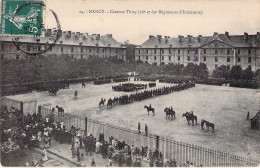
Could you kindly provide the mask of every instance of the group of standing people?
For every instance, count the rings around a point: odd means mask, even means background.
[[[145,135],[148,136],[148,127],[146,123],[145,126]],[[138,124],[138,133],[141,133],[141,125],[139,121]]]

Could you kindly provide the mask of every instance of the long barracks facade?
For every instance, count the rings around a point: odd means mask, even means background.
[[[84,33],[67,31],[58,31],[60,37],[55,45],[44,53],[40,54],[46,56],[56,54],[54,55],[62,56],[66,55],[78,59],[86,59],[92,56],[95,57],[110,58],[112,57],[120,59],[126,60],[126,48],[123,44],[116,41],[112,36],[112,34],[108,34],[104,35],[96,34],[89,35],[88,33]],[[48,40],[53,34],[58,33],[50,29],[48,29],[43,37],[22,36],[18,36],[15,38],[17,44],[30,53],[35,51],[36,52],[42,50],[48,46]],[[13,37],[6,35],[0,35],[0,51],[1,59],[21,59],[28,55],[18,49],[13,42]]]
[[[196,63],[194,64],[204,63],[206,64],[210,73],[219,66],[226,65],[228,69],[235,65],[240,65],[244,69],[251,65],[253,71],[260,69],[260,31],[255,35],[248,35],[248,33],[244,33],[244,35],[231,35],[227,32],[224,34],[219,34],[215,32],[212,36],[202,36],[194,37],[190,35],[186,37],[180,35],[176,38],[171,38],[167,36],[162,37],[161,35],[154,36],[150,35],[149,39],[135,49],[135,61],[141,60],[140,61],[147,62],[151,64],[156,63],[159,65],[163,63],[168,64],[170,63],[187,65],[189,63]]]

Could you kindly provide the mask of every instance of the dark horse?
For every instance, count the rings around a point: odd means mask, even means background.
[[[155,109],[151,107],[149,107],[145,105],[144,108],[146,108],[148,113],[148,116],[150,111],[153,113],[153,117],[155,114]]]
[[[169,119],[171,115],[171,119],[173,119],[173,115],[175,120],[175,111],[170,108],[167,108],[167,106],[164,110],[164,111],[166,114],[166,119]]]
[[[107,103],[107,108],[112,108],[113,104],[113,100],[110,98]]]
[[[209,127],[213,128],[212,129],[212,133],[214,133],[215,124],[214,126],[214,124],[209,122],[209,121],[204,120],[205,125],[206,123],[207,131],[209,131]]]
[[[59,107],[57,104],[56,107],[58,110],[58,115],[62,114],[60,115],[64,116],[64,111],[63,107]]]
[[[99,108],[105,107],[104,106],[106,99],[101,99],[101,101],[99,103]]]
[[[185,116],[188,123],[188,125],[190,125],[190,121],[192,121],[192,125],[194,125],[194,121],[196,121],[196,126],[197,124],[197,116],[190,114],[187,112],[188,113],[183,113],[182,117],[184,117]]]
[[[82,83],[82,88],[85,88],[86,86],[86,85],[83,81]]]
[[[55,96],[56,96],[57,93],[59,89],[57,88],[50,88],[48,92],[49,92],[50,95]]]

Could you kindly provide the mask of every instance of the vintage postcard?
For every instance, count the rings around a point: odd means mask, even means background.
[[[260,2],[256,0],[200,0],[194,1],[164,0],[160,1],[152,0],[0,0],[0,57],[1,119],[0,123],[1,135],[1,165],[9,167],[84,167],[260,167],[260,161]]]

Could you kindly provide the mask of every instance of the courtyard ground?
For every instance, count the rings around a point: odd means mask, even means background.
[[[61,106],[65,109],[65,113],[69,113],[82,116],[87,116],[93,119],[119,126],[129,128],[133,130],[137,130],[137,124],[139,121],[144,132],[144,124],[147,124],[150,132],[157,135],[171,137],[176,140],[235,154],[241,156],[248,157],[252,159],[260,160],[260,131],[250,129],[250,122],[246,121],[246,115],[249,110],[251,118],[260,108],[260,91],[251,89],[234,88],[225,86],[220,86],[198,85],[194,88],[157,97],[126,105],[119,105],[111,109],[104,109],[100,110],[98,106],[99,102],[102,96],[107,100],[112,97],[130,93],[118,92],[112,91],[112,86],[119,83],[99,85],[95,85],[88,83],[85,88],[81,88],[81,84],[77,84],[71,85],[69,89],[60,90],[56,97],[49,96],[47,92],[36,92],[12,96],[8,97],[23,101],[36,99],[39,105],[48,103]],[[182,117],[182,114],[192,110],[198,118],[198,125],[194,126],[188,126],[185,118]],[[202,118],[215,124],[215,133],[205,131],[201,131],[200,122]],[[163,111],[164,107],[173,107],[177,114],[175,120],[167,120]],[[155,116],[148,116],[144,105],[150,104],[156,109]],[[75,89],[79,95],[75,100],[74,96]],[[157,87],[170,84],[157,83]],[[148,83],[138,81],[137,83]]]

